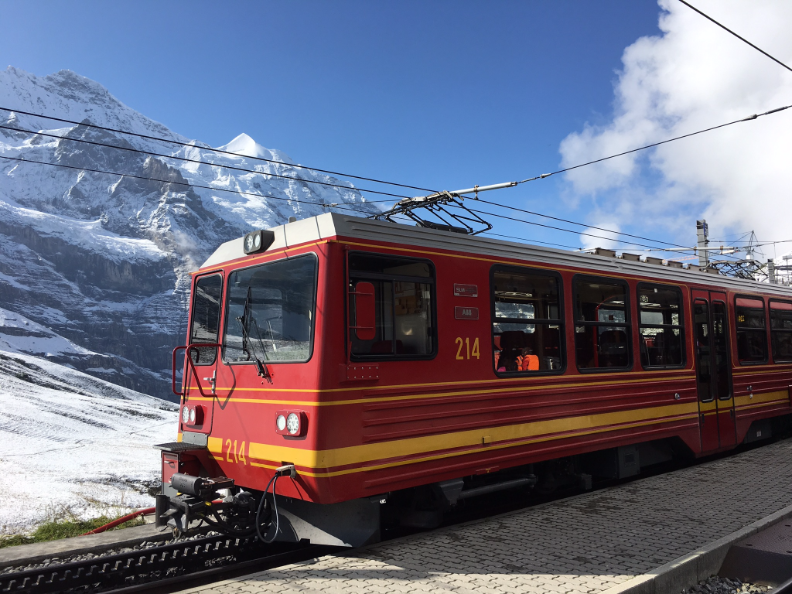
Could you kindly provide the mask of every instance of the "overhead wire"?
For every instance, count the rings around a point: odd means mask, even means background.
[[[499,203],[478,198],[477,201],[483,203],[540,217],[551,219],[557,221],[610,233],[647,241],[669,245],[677,247],[687,247],[678,244],[631,234],[624,232],[612,230],[593,225],[590,225],[562,218],[544,214]]]
[[[126,147],[78,138],[53,134],[16,127],[0,125],[0,129],[26,133],[38,136],[42,136],[60,140],[64,140],[141,154],[163,158],[205,165],[278,178],[297,181],[310,184],[315,184],[348,190],[384,195],[399,198],[407,198],[407,196],[374,190],[347,186],[333,183],[307,179],[251,169],[224,164],[219,164],[190,158],[147,151],[130,147]],[[377,201],[378,202],[391,202],[389,200]]]
[[[561,173],[567,172],[584,167],[665,144],[711,131],[776,113],[789,109],[792,105],[788,105],[744,118],[675,137],[583,163],[518,181],[515,185],[549,177]],[[175,144],[192,148],[200,148],[222,154],[228,154],[237,157],[243,156],[233,152],[210,148],[198,147],[194,144],[161,138],[90,124],[19,110],[13,110],[0,106],[0,109],[37,117],[41,117],[58,121],[130,135],[142,138]],[[530,211],[479,199],[479,201],[498,207],[520,211],[537,216],[548,218],[588,228],[594,228],[606,232],[663,244],[684,247],[672,243],[615,231]],[[259,173],[276,177],[284,177],[308,183],[316,183],[322,185],[330,185],[344,189],[364,191],[386,195],[399,198],[408,198],[410,197],[388,193],[361,189],[315,181],[250,170],[244,170],[253,173]],[[364,179],[378,183],[383,183],[418,190],[434,192],[428,189],[383,181],[372,178],[367,178],[339,173],[305,166],[298,166],[305,169],[360,179]],[[200,188],[278,199],[272,196],[236,190],[230,190],[195,184],[152,179],[152,181],[159,181],[165,183],[173,183]],[[562,231],[595,237],[612,241],[613,239],[577,231],[559,228],[519,219],[511,219],[517,221]],[[195,160],[132,149],[136,152],[162,157],[196,162]],[[78,139],[69,138],[69,139],[123,150],[127,147],[122,147]],[[258,157],[244,156],[249,158],[294,167],[294,165],[279,161]],[[83,169],[87,171],[117,175],[126,175],[126,174],[81,168],[71,167],[73,169]],[[319,203],[294,199],[281,198],[285,200],[330,206]],[[509,217],[481,211],[472,211],[481,214],[487,214],[502,218],[509,219]],[[206,162],[196,161],[211,166],[227,167],[228,166]],[[643,244],[628,242],[623,242],[629,245],[644,247],[650,247]],[[48,136],[53,136],[60,139],[64,137],[38,132],[25,131],[29,133],[44,134]],[[7,157],[1,158],[36,163],[26,159],[14,159]],[[62,166],[64,165],[41,162],[37,162],[44,165]],[[7,129],[19,131],[18,128],[0,126]],[[387,201],[367,201],[367,203],[386,202]],[[663,249],[654,246],[650,249]],[[141,177],[137,176],[127,175],[129,177]],[[345,210],[355,210],[347,208]]]
[[[182,182],[175,180],[169,180],[136,175],[91,168],[19,158],[0,155],[0,159],[18,162],[35,164],[80,171],[124,177],[146,181],[151,181],[166,184],[171,184],[193,188],[207,189],[210,190],[258,197],[282,201],[299,203],[351,211],[356,212],[363,212],[362,210],[340,205],[336,203],[321,203],[314,201],[301,200],[293,198],[280,197],[233,189],[228,189],[196,184],[188,182]]]
[[[779,60],[767,52],[746,39],[694,6],[684,0],[679,0],[680,2],[723,29],[772,60],[786,69],[792,72],[792,68]]]
[[[614,238],[610,237],[601,236],[589,233],[573,230],[563,228],[527,220],[474,209],[470,208],[468,209],[475,213],[493,216],[504,219],[544,228],[596,238],[614,242]],[[658,247],[654,245],[650,245],[633,242],[619,242],[625,245],[637,246],[660,251],[680,251],[678,250],[671,250]],[[694,247],[683,251],[695,251]]]
[[[486,231],[481,234],[486,235],[495,236],[508,239],[514,239],[519,241],[522,243],[539,243],[545,245],[549,245],[571,250],[580,250],[581,248],[552,242],[548,242],[534,239],[529,240],[525,238],[516,236],[500,234],[501,233],[495,233],[491,231]]]
[[[210,151],[215,153],[238,157],[244,157],[253,160],[277,164],[295,168],[299,168],[334,175],[411,189],[429,192],[434,192],[434,190],[415,186],[349,174],[313,167],[249,155],[240,155],[239,153],[211,147],[203,147],[191,142],[187,143],[173,139],[169,139],[83,122],[41,114],[0,106],[0,110],[72,124],[140,138],[153,141],[169,143],[174,145]]]
[[[758,118],[780,112],[790,108],[792,105],[787,105],[758,114],[754,114],[747,117],[682,135],[654,143],[601,158],[547,173],[524,179],[515,183],[520,184],[545,178],[609,160],[618,157],[663,145],[668,143],[687,138],[747,121],[755,120]]]
[[[792,105],[787,105],[726,123],[714,126],[629,150],[551,172],[524,179],[514,183],[516,185],[546,178],[561,173],[567,172],[622,156],[653,148],[664,144],[691,137],[739,123],[753,120],[789,109]],[[610,230],[535,212],[517,208],[491,201],[487,201],[479,198],[477,200],[497,207],[519,211],[534,215],[589,228],[596,228],[606,232],[679,247],[686,247],[677,244]],[[533,223],[519,219],[513,219],[521,222],[583,235],[586,233],[562,229],[537,223]],[[593,236],[612,241],[614,238],[603,238],[599,236]],[[643,246],[643,244],[631,243],[627,245],[634,245]],[[482,213],[498,216],[493,213]]]

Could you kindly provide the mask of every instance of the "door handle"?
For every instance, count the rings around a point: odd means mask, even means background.
[[[204,377],[203,380],[205,381],[209,381],[211,385],[211,392],[213,396],[216,395],[216,369],[215,369],[212,376],[210,377]]]

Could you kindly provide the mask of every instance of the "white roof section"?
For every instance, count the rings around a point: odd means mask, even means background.
[[[686,283],[696,283],[717,289],[775,294],[787,298],[792,298],[792,288],[702,272],[579,252],[575,252],[437,230],[333,213],[328,213],[269,229],[275,233],[275,240],[267,252],[340,236],[346,238],[373,241],[460,252],[488,257],[512,259],[558,266],[579,268],[592,273],[628,274],[645,277],[649,280],[662,280]],[[215,267],[229,261],[245,257],[242,237],[223,244],[211,255],[201,268]]]

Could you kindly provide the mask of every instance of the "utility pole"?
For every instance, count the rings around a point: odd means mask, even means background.
[[[699,266],[706,268],[709,264],[708,241],[708,226],[705,219],[697,220],[696,224],[697,228],[697,248],[704,248],[698,250]]]
[[[776,284],[774,259],[767,259],[767,266],[768,282],[771,284]]]

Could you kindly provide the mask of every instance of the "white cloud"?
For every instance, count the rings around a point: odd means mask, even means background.
[[[706,217],[713,236],[755,230],[760,239],[792,239],[792,109],[783,112],[673,143],[642,153],[621,157],[572,172],[566,178],[571,199],[594,201],[597,216],[636,228],[653,237],[695,241],[695,218]],[[661,36],[643,37],[625,49],[614,90],[614,113],[606,125],[586,125],[583,130],[569,135],[560,145],[563,166],[569,166],[754,114],[792,103],[792,72],[788,71],[675,0],[659,0]],[[700,0],[694,5],[787,64],[792,65],[792,2],[781,0]],[[778,255],[789,250],[788,244],[779,246]]]
[[[614,221],[597,221],[596,226],[587,228],[583,232],[588,235],[581,235],[581,242],[584,249],[591,249],[596,247],[600,247],[608,249],[616,249],[618,242],[618,234],[606,231],[602,231],[603,228],[617,232],[621,230],[618,222]]]

